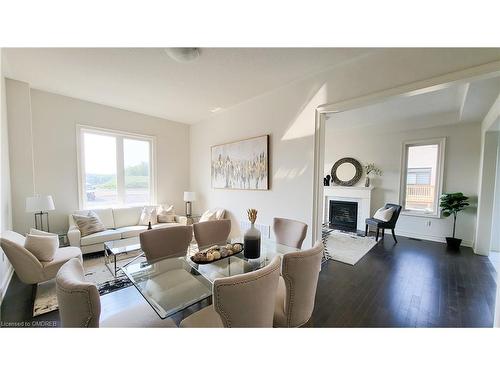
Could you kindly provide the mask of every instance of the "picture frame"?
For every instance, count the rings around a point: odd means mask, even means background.
[[[217,145],[211,146],[211,187],[215,189],[244,190],[269,190],[269,135],[258,136],[226,143]]]

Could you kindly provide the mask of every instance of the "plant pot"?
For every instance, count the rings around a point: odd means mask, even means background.
[[[453,237],[446,237],[446,241],[449,248],[455,249],[459,249],[460,245],[462,241],[462,239],[458,239]]]

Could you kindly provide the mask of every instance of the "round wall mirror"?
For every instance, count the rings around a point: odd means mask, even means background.
[[[352,158],[342,158],[337,161],[333,166],[331,172],[332,179],[335,184],[343,186],[352,186],[357,183],[360,179],[362,174],[362,166],[356,159]]]

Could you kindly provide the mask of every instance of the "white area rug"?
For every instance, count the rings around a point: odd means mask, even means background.
[[[85,280],[93,282],[97,285],[100,296],[131,285],[131,283],[125,275],[120,270],[116,279],[104,264],[104,256],[101,252],[94,255],[84,256],[84,260]],[[58,309],[55,280],[51,280],[46,282],[38,284],[33,309],[33,316],[41,315]],[[118,266],[124,265],[134,257],[139,255],[139,250],[118,256]],[[145,257],[140,257],[135,262],[145,261]]]
[[[377,241],[372,237],[362,237],[355,234],[333,230],[323,234],[323,241],[325,249],[331,259],[352,265],[354,265],[376,245]]]

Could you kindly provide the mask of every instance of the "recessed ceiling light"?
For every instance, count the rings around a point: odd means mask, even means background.
[[[210,108],[210,112],[215,113],[223,109],[220,107],[216,107],[211,109]]]
[[[200,55],[200,49],[198,48],[165,48],[165,51],[168,56],[174,60],[178,62],[183,63],[191,62],[197,59]]]

